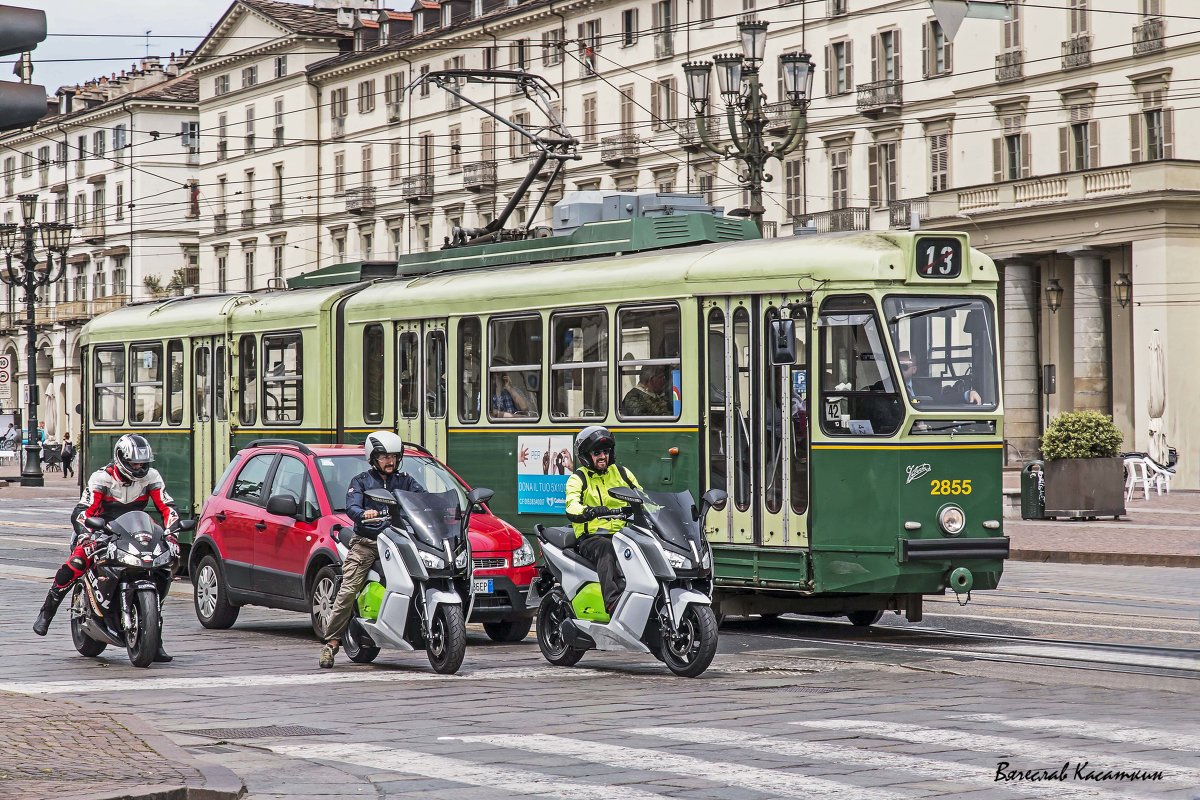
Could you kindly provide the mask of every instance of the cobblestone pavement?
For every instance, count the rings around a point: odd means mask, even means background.
[[[316,669],[317,645],[303,615],[245,607],[232,630],[204,631],[195,619],[186,585],[177,584],[166,604],[166,638],[176,662],[136,671],[120,652],[84,659],[71,648],[65,617],[44,640],[28,630],[46,585],[46,562],[61,556],[66,531],[51,528],[70,500],[18,506],[0,492],[0,605],[0,644],[7,655],[0,690],[51,704],[70,698],[115,714],[136,710],[203,764],[220,764],[242,777],[253,800],[371,797],[465,800],[534,797],[658,800],[669,798],[740,800],[896,800],[900,798],[1122,800],[1161,798],[1191,800],[1200,793],[1198,684],[1200,585],[1180,579],[1194,572],[1166,568],[1010,563],[999,592],[982,594],[962,609],[950,597],[928,604],[926,622],[914,627],[888,616],[886,625],[864,630],[826,619],[733,620],[722,628],[721,649],[711,670],[696,681],[674,678],[654,659],[590,652],[575,669],[552,668],[542,660],[532,637],[516,645],[493,645],[472,625],[466,664],[457,677],[432,674],[423,655],[384,652],[374,665],[354,665],[342,658],[333,672]],[[47,527],[20,527],[22,518]]]

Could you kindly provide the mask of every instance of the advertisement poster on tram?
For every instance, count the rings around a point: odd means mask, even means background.
[[[573,441],[571,435],[533,435],[518,437],[517,458],[517,477],[518,513],[565,514],[565,490],[567,481],[574,468],[572,452]]]

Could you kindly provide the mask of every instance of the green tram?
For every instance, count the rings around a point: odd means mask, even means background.
[[[492,509],[527,532],[536,524],[562,524],[562,488],[572,468],[572,436],[585,425],[605,424],[617,435],[619,460],[650,490],[694,493],[716,486],[730,493],[727,507],[707,516],[722,614],[841,613],[868,625],[890,608],[919,620],[924,596],[997,587],[1008,550],[1001,513],[1003,427],[995,315],[997,270],[961,233],[894,230],[760,240],[749,221],[691,214],[588,224],[568,236],[465,247],[403,257],[398,263],[345,265],[295,278],[287,290],[170,299],[131,306],[96,318],[84,328],[86,469],[104,465],[116,437],[132,430],[148,436],[182,512],[196,514],[234,452],[256,438],[357,442],[370,430],[387,427],[436,454],[472,484],[496,489]]]

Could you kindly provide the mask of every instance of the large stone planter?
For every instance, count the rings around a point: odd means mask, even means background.
[[[1049,517],[1062,517],[1083,518],[1105,516],[1120,517],[1126,513],[1123,459],[1119,458],[1095,458],[1091,459],[1059,459],[1045,462],[1045,515]]]

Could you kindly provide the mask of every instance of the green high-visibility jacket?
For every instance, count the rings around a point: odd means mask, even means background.
[[[601,474],[585,467],[576,470],[567,481],[565,514],[573,524],[577,538],[587,534],[611,534],[627,524],[621,519],[606,519],[584,520],[583,515],[585,508],[593,506],[604,506],[610,508],[622,508],[627,504],[609,495],[608,490],[617,487],[643,489],[631,472],[615,464],[610,466]]]

